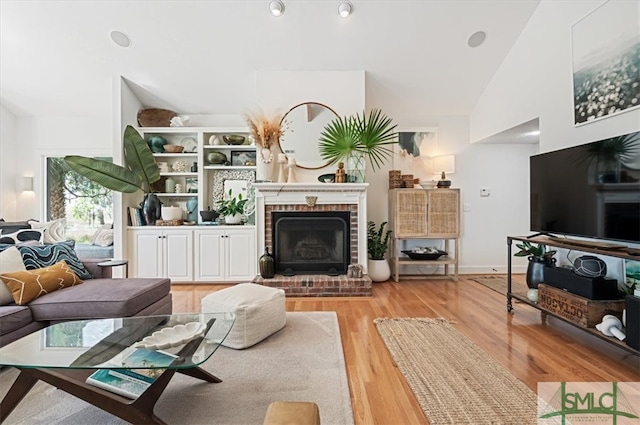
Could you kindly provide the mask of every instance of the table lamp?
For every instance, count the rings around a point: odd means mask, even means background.
[[[441,179],[437,183],[437,188],[451,188],[451,181],[446,178],[446,174],[451,174],[455,172],[455,155],[441,155],[432,157],[433,171],[441,175]]]

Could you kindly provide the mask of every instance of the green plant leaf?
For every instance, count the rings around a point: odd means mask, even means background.
[[[160,178],[159,170],[153,154],[148,145],[136,129],[129,125],[125,128],[123,144],[126,162],[129,168],[141,177],[142,181],[145,182],[149,192],[151,189],[151,184],[159,180]]]
[[[319,148],[322,158],[332,164],[346,160],[351,152],[361,152],[368,158],[374,171],[382,166],[392,156],[392,150],[387,146],[397,143],[397,134],[390,118],[385,115],[378,109],[372,109],[367,117],[365,111],[361,116],[357,114],[349,117],[339,117],[331,121],[322,132],[319,142]]]
[[[105,161],[97,159],[71,155],[64,158],[65,162],[75,171],[79,174],[100,185],[108,189],[120,192],[132,193],[142,189],[140,179],[136,173],[121,166]]]

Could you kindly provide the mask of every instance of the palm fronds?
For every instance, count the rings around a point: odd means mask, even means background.
[[[392,155],[392,150],[387,146],[396,143],[396,125],[392,125],[392,120],[377,109],[372,109],[367,116],[365,112],[361,115],[357,114],[349,117],[339,117],[330,122],[322,132],[319,142],[319,147],[322,158],[332,164],[344,160],[353,152],[359,152],[365,154],[369,159],[374,170],[381,167]]]

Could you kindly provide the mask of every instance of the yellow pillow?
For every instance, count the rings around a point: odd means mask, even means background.
[[[82,280],[67,265],[66,261],[63,260],[53,265],[43,268],[0,274],[0,277],[11,292],[16,304],[20,305],[24,305],[40,296],[68,287],[81,284]]]

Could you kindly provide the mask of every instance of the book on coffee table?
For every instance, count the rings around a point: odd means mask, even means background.
[[[176,359],[175,355],[161,351],[141,349],[134,349],[133,351],[125,350],[124,356],[120,355],[104,364],[106,368],[97,370],[86,379],[86,383],[110,391],[128,398],[135,399],[140,395],[163,373],[165,369],[156,367],[168,366]],[[131,367],[145,365],[153,366],[155,368],[149,369],[132,369]]]

